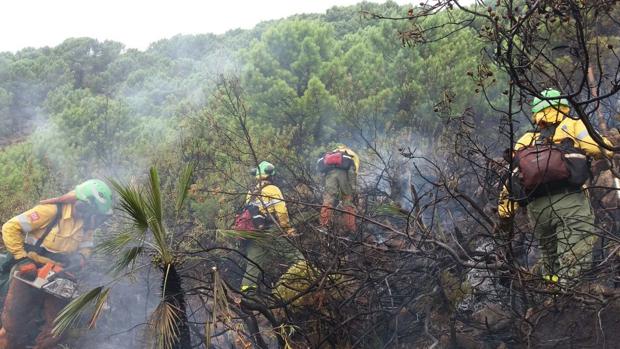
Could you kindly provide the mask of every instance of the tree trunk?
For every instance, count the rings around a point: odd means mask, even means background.
[[[164,301],[173,306],[173,308],[178,309],[175,326],[178,331],[178,335],[173,342],[172,349],[191,349],[191,341],[188,323],[185,298],[182,286],[182,281],[173,263],[163,269],[164,275],[162,281],[162,290],[164,294]],[[166,278],[166,270],[168,274]]]

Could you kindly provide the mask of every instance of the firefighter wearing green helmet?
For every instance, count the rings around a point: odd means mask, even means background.
[[[257,281],[261,279],[261,270],[267,262],[273,259],[272,252],[285,243],[278,236],[278,232],[282,231],[290,236],[295,235],[295,230],[290,224],[286,203],[280,189],[275,183],[276,169],[272,163],[263,160],[257,167],[251,170],[256,180],[256,186],[246,196],[244,210],[249,213],[251,226],[246,229],[264,231],[272,230],[273,238],[266,241],[255,241],[250,239],[246,243],[246,256],[248,260],[242,283],[241,290],[246,291],[256,288]]]
[[[2,312],[2,327],[0,331],[0,349],[15,348],[23,348],[34,342],[34,349],[56,348],[61,337],[53,336],[51,332],[54,326],[54,320],[61,309],[67,304],[68,300],[52,295],[14,278],[13,273],[26,274],[32,272],[36,274],[38,269],[45,265],[53,264],[57,270],[69,268],[74,271],[79,271],[83,266],[93,247],[93,234],[96,227],[112,213],[112,191],[102,180],[92,179],[76,186],[74,190],[59,197],[42,201],[31,209],[7,221],[2,227],[2,238],[7,250],[12,256],[1,268],[4,274],[10,273],[11,277]],[[36,338],[29,338],[32,333],[36,333]],[[37,326],[40,321],[42,326]]]
[[[509,221],[518,207],[527,205],[527,214],[542,252],[544,271],[543,276],[548,282],[565,284],[571,280],[575,280],[591,262],[594,239],[594,215],[583,185],[589,176],[590,159],[613,155],[597,145],[581,120],[569,117],[570,109],[568,100],[562,97],[560,91],[548,88],[532,101],[532,117],[535,129],[524,134],[515,144],[513,151],[513,171],[510,191],[507,184],[503,189],[500,195],[498,211],[500,218],[505,222]]]

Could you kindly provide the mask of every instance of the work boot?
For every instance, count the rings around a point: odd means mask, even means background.
[[[342,219],[343,225],[346,231],[353,232],[357,231],[356,226],[356,215],[355,217],[356,210],[354,206],[346,206],[343,208],[346,213],[342,215]]]
[[[25,348],[26,342],[26,338],[23,336],[10,336],[3,327],[0,331],[0,349],[21,349]]]
[[[0,349],[4,349],[8,348],[8,342],[6,330],[4,328],[0,328]]]
[[[327,227],[330,223],[333,212],[332,208],[329,206],[322,206],[320,213],[319,223],[321,227]]]

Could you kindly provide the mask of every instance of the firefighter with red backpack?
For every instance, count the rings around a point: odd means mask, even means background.
[[[358,155],[352,150],[344,144],[339,144],[333,151],[327,152],[320,157],[317,163],[318,170],[324,175],[324,180],[325,190],[323,194],[323,201],[320,213],[320,227],[327,228],[331,221],[336,203],[340,201],[342,210],[346,212],[343,216],[343,225],[346,230],[350,232],[356,232],[354,196],[357,189],[357,178],[360,163]]]
[[[511,188],[505,185],[500,195],[498,211],[501,220],[505,223],[510,221],[518,207],[527,205],[527,214],[542,252],[544,270],[543,278],[549,282],[566,284],[566,281],[575,279],[591,264],[593,244],[596,238],[594,231],[594,215],[583,185],[590,176],[590,159],[613,155],[596,144],[582,121],[569,116],[570,109],[568,101],[556,89],[548,89],[541,92],[542,98],[535,97],[531,105],[535,129],[524,134],[516,143],[513,150],[513,172],[509,181]]]
[[[34,349],[49,349],[56,348],[61,338],[52,334],[55,318],[61,310],[70,300],[44,291],[44,287],[38,288],[35,282],[25,282],[26,274],[31,273],[38,279],[42,270],[53,268],[58,275],[63,269],[77,271],[82,268],[93,247],[93,233],[95,228],[112,214],[112,191],[102,180],[91,179],[75,187],[75,190],[57,198],[41,201],[39,205],[7,221],[2,227],[2,238],[11,258],[2,265],[2,273],[10,273],[11,277],[2,312],[2,327],[0,331],[0,349],[23,349],[34,339]]]

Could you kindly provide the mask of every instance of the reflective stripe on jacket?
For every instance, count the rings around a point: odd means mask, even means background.
[[[566,116],[570,110],[566,107],[561,107],[559,110],[549,106],[533,116],[539,127],[544,128],[552,126],[554,122],[560,121],[551,139],[553,143],[560,144],[564,139],[569,139],[573,141],[575,148],[581,149],[589,156],[596,159],[604,156],[611,157],[613,153],[603,149],[596,143],[588,132],[583,122]],[[517,203],[508,199],[509,195],[508,188],[504,185],[499,197],[498,208],[498,213],[501,218],[507,218],[511,217],[519,206]],[[515,144],[514,151],[530,146],[539,138],[539,132],[526,132]],[[603,138],[608,145],[613,145],[605,138]]]
[[[48,225],[52,223],[57,212],[57,208],[55,204],[47,204],[43,205],[38,205],[31,209],[7,221],[2,227],[2,238],[7,249],[17,260],[26,256],[24,244],[34,245],[43,234]],[[93,231],[83,231],[84,224],[82,220],[73,217],[74,204],[62,204],[62,213],[58,223],[50,232],[41,246],[50,252],[57,253],[70,253],[78,251],[84,255],[88,255],[93,246]]]
[[[281,227],[285,228],[289,228],[289,218],[287,208],[282,194],[279,188],[273,184],[262,182],[256,189],[260,188],[260,194],[258,195],[251,192],[246,195],[246,204],[252,204],[258,206],[261,213],[265,215],[270,214],[276,218]]]

